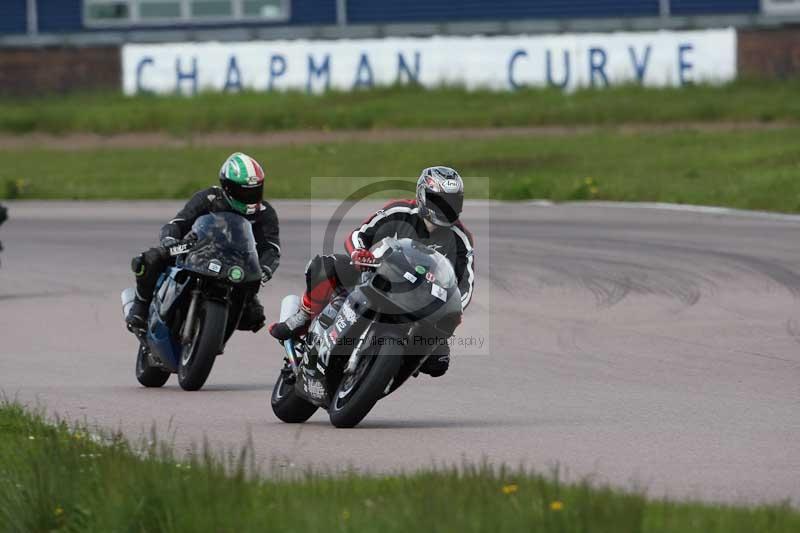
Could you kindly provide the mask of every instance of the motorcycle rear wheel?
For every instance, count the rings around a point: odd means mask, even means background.
[[[145,387],[152,388],[162,387],[168,380],[170,376],[170,372],[161,369],[153,366],[149,362],[149,350],[142,345],[140,345],[137,357],[135,371],[136,377],[140,384]]]
[[[402,365],[404,350],[399,338],[395,343],[388,338],[380,347],[376,354],[365,354],[356,371],[355,378],[344,377],[331,401],[329,409],[329,417],[331,422],[335,427],[344,428],[352,428],[362,421],[377,402],[381,398]],[[366,368],[360,367],[367,364]]]
[[[206,300],[202,302],[196,318],[191,342],[183,346],[178,371],[178,378],[181,388],[188,391],[195,391],[201,389],[210,373],[224,338],[227,316],[227,307],[222,303],[210,300]]]

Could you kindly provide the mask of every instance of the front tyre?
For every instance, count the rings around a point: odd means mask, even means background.
[[[354,373],[343,378],[331,402],[329,409],[330,422],[336,427],[343,428],[351,428],[357,425],[370,411],[388,388],[402,365],[404,351],[400,340],[387,339],[375,354],[364,354]]]
[[[139,351],[138,351],[135,371],[137,380],[145,387],[152,388],[162,387],[169,379],[170,373],[161,369],[151,365],[149,359],[149,349],[140,344]]]
[[[201,304],[193,326],[193,331],[190,342],[183,346],[178,371],[179,384],[184,390],[191,391],[199,390],[203,386],[209,375],[224,339],[227,316],[227,307],[222,303],[210,300],[204,300]]]
[[[286,423],[301,423],[305,422],[317,411],[318,407],[298,396],[295,391],[295,384],[290,370],[284,369],[281,373],[273,389],[271,397],[271,403],[272,409],[277,418]]]

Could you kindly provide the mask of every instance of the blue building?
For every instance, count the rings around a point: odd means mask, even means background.
[[[467,31],[472,27],[475,31],[502,33],[508,26],[528,21],[531,30],[553,31],[558,29],[558,21],[606,20],[597,29],[637,29],[684,26],[695,17],[728,17],[723,23],[741,25],[760,13],[761,0],[407,0],[403,1],[389,0],[1,0],[0,5],[0,35],[51,34],[86,34],[121,35],[128,39],[136,39],[136,32],[156,32],[204,30],[283,28],[290,37],[293,28],[348,27],[349,35],[377,35],[395,32],[405,27],[405,33],[418,34]],[[577,29],[591,29],[591,24],[584,22]],[[383,30],[370,31],[368,27],[379,27]]]

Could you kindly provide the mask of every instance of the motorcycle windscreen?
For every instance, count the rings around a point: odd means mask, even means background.
[[[389,238],[382,244],[388,247],[381,253],[380,265],[371,281],[373,287],[385,294],[392,304],[404,312],[418,319],[423,319],[440,312],[446,307],[460,307],[460,294],[457,287],[456,277],[451,264],[443,255],[422,244],[409,239],[394,240]]]
[[[235,282],[248,282],[260,280],[261,273],[256,246],[251,224],[246,218],[234,213],[225,212],[221,213],[212,213],[199,217],[192,226],[192,233],[197,239],[190,253],[186,256],[184,267],[209,275],[221,277],[236,275]],[[241,269],[241,278],[237,273],[235,267]]]

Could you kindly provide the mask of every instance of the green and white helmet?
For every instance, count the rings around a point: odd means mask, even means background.
[[[258,212],[263,198],[264,172],[260,164],[253,158],[240,152],[231,155],[220,168],[220,183],[226,199],[232,208],[243,215],[252,215]]]

